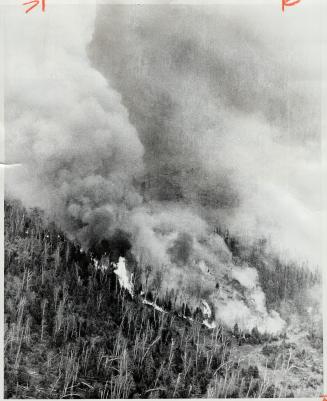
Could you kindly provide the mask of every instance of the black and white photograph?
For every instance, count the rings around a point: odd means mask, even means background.
[[[136,2],[16,0],[1,6],[1,46],[3,94],[3,131],[0,168],[4,181],[3,224],[3,398],[10,399],[311,398],[327,397],[324,387],[323,286],[323,222],[326,210],[323,204],[323,26],[326,22],[327,2],[311,0],[283,0],[194,2]]]

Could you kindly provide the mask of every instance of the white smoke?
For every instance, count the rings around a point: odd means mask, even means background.
[[[122,288],[126,289],[130,294],[132,296],[134,295],[133,280],[133,275],[129,273],[126,267],[126,262],[125,258],[121,257],[120,256],[117,265],[116,263],[116,268],[113,272],[117,275],[121,288]]]
[[[99,6],[94,36],[89,52],[92,62],[118,89],[144,144],[148,186],[147,193],[151,199],[176,201],[203,207],[211,221],[218,221],[243,237],[256,239],[269,235],[272,248],[286,257],[319,265],[321,249],[320,232],[321,211],[320,170],[320,54],[319,7],[311,5],[305,10],[307,18],[281,18],[276,5],[250,6],[246,4],[235,7],[228,5],[216,5],[199,7],[163,5],[157,7],[135,6]]]
[[[275,332],[281,330],[284,323],[276,312],[266,310],[265,297],[259,285],[256,271],[248,266],[236,266],[222,237],[213,233],[211,222],[221,221],[235,231],[255,237],[270,234],[274,248],[280,250],[291,244],[292,254],[299,250],[304,259],[316,254],[318,214],[308,206],[301,181],[309,182],[311,191],[316,192],[319,164],[314,156],[315,142],[310,140],[305,147],[297,141],[278,140],[283,136],[284,122],[275,125],[267,116],[270,109],[269,96],[263,96],[264,108],[256,111],[250,100],[259,106],[262,97],[254,83],[244,81],[252,67],[264,68],[265,62],[245,51],[233,26],[232,44],[245,60],[244,70],[235,64],[234,55],[222,44],[229,35],[225,20],[219,35],[221,48],[217,44],[206,50],[208,37],[199,33],[203,27],[193,9],[180,27],[176,27],[174,10],[160,9],[136,13],[133,28],[122,9],[99,9],[98,24],[91,47],[91,57],[106,79],[91,65],[85,49],[91,40],[95,19],[94,7],[49,7],[47,13],[30,15],[27,19],[13,8],[6,17],[7,35],[16,45],[6,48],[6,161],[22,163],[21,167],[8,171],[5,184],[8,194],[18,197],[28,206],[38,206],[46,210],[70,236],[86,248],[104,238],[109,238],[119,229],[130,235],[133,253],[150,288],[162,295],[168,290],[177,295],[179,302],[186,302],[194,309],[204,301],[217,320],[231,327],[237,322],[241,328]],[[222,71],[221,88],[212,88],[211,75],[201,57],[212,58],[211,67]],[[272,68],[261,79],[260,89],[266,81],[278,86],[283,77]],[[121,281],[129,275],[121,258],[116,273]],[[271,94],[276,105],[284,93],[279,87]],[[215,35],[216,20],[206,16],[208,23]],[[141,179],[149,186],[140,191]],[[146,278],[148,265],[152,269],[150,277]],[[229,66],[232,79],[228,80],[226,74]],[[318,204],[315,196],[309,203]],[[301,131],[301,123],[294,128]]]
[[[133,182],[142,172],[143,147],[134,128],[130,123],[127,110],[121,103],[120,96],[95,69],[91,68],[84,48],[91,38],[95,15],[94,7],[52,7],[43,15],[23,19],[14,13],[7,16],[8,32],[15,44],[15,49],[6,48],[6,153],[8,161],[19,161],[23,166],[8,173],[6,182],[8,191],[21,199],[28,205],[39,206],[51,213],[71,236],[87,247],[90,240],[98,240],[107,236],[122,224],[129,210],[141,203],[141,197],[133,187]]]
[[[281,332],[285,326],[285,322],[276,311],[272,310],[268,312],[266,308],[266,304],[265,295],[260,286],[258,279],[258,274],[255,269],[248,267],[233,266],[230,273],[231,278],[236,279],[239,284],[241,284],[243,293],[241,298],[239,292],[226,292],[221,298],[216,307],[216,316],[229,326],[237,323],[240,329],[245,330],[250,330],[256,326],[260,332],[276,333]]]

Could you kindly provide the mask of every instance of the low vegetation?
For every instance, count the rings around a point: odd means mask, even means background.
[[[232,350],[245,344],[263,346],[262,353],[267,356],[271,364],[275,364],[279,349],[275,342],[283,340],[279,337],[263,336],[255,329],[250,333],[240,333],[237,324],[232,332],[220,326],[210,331],[197,320],[191,321],[180,317],[174,309],[170,299],[161,301],[167,309],[167,313],[162,313],[143,303],[139,295],[132,299],[129,293],[120,287],[117,278],[112,269],[96,270],[87,256],[52,223],[47,221],[39,210],[27,211],[16,202],[10,200],[5,206],[5,398],[152,398],[245,397],[272,397],[280,395],[280,389],[266,380],[264,373],[255,365],[241,363],[232,358]],[[184,304],[183,312],[190,316],[191,312]],[[282,396],[293,396],[286,389]]]

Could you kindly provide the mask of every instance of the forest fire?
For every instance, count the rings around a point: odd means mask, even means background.
[[[321,281],[321,137],[321,63],[318,32],[320,25],[305,17],[306,29],[291,18],[287,27],[267,7],[259,7],[260,19],[255,19],[249,7],[174,5],[147,6],[99,4],[96,9],[91,4],[80,7],[54,5],[49,12],[14,13],[9,6],[5,40],[5,86],[6,164],[19,163],[19,168],[6,168],[5,252],[6,318],[5,351],[7,398],[194,398],[205,397],[237,398],[306,395],[301,386],[318,389],[321,372],[310,368],[321,364],[322,336]],[[300,36],[305,40],[305,52],[297,42]],[[43,37],[42,46],[35,46],[35,39]]]

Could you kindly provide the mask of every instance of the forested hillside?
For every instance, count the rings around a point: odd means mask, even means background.
[[[312,325],[310,332],[303,329],[301,339],[295,344],[287,331],[278,336],[262,335],[255,329],[250,333],[241,332],[236,324],[233,331],[218,325],[215,329],[209,329],[202,324],[200,311],[192,311],[187,305],[174,309],[174,299],[156,300],[164,307],[165,313],[141,302],[141,290],[132,298],[128,292],[120,287],[113,265],[107,270],[96,269],[90,256],[66,238],[64,234],[38,210],[26,210],[14,200],[5,203],[5,398],[171,398],[194,397],[269,397],[305,395],[319,395],[322,381],[322,336],[319,326]],[[270,304],[289,311],[302,307],[296,295],[301,285],[308,287],[318,284],[318,276],[303,270],[292,270],[281,265],[275,269],[268,269],[256,253],[248,254],[228,238],[227,242],[236,257],[250,258],[259,271],[259,275]]]

